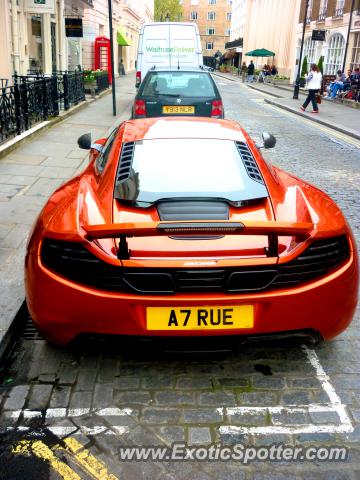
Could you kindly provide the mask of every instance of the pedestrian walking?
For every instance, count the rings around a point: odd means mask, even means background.
[[[318,93],[321,88],[322,79],[322,75],[318,68],[316,64],[311,64],[311,68],[309,74],[305,75],[306,81],[306,88],[308,91],[308,95],[303,105],[299,108],[304,112],[311,100],[313,108],[311,113],[315,113],[315,114],[319,113],[317,101],[317,97],[316,99]]]
[[[255,67],[253,62],[251,59],[250,63],[247,68],[248,68],[247,77],[247,82],[253,82],[254,74]]]
[[[245,62],[243,62],[241,66],[240,71],[243,84],[244,83],[248,74],[248,68]]]
[[[119,67],[119,75],[125,75],[125,70],[123,62],[123,61],[122,57],[120,60]]]

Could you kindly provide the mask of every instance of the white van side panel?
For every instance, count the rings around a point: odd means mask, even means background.
[[[201,45],[200,36],[196,25],[189,23],[164,23],[145,24],[140,33],[137,61],[137,71],[141,71],[141,78],[143,80],[148,70],[154,66],[169,67],[183,66],[184,67],[199,66],[203,64],[202,50]]]

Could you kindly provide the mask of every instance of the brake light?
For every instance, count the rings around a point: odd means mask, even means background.
[[[221,100],[216,100],[212,101],[212,106],[211,117],[220,118],[223,116],[223,105]]]
[[[136,74],[136,85],[134,86],[139,87],[141,83],[141,71],[137,71]]]
[[[135,99],[135,106],[134,110],[135,112],[135,116],[145,116],[146,114],[146,109],[145,102],[146,101],[137,99],[136,101]]]

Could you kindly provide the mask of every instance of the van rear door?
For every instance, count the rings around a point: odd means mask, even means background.
[[[179,65],[185,67],[199,66],[203,64],[200,36],[196,25],[189,23],[179,23],[172,22],[168,23],[163,23],[145,24],[140,38],[137,65],[139,73],[139,81],[143,80],[148,70],[154,66],[161,67],[167,67]]]
[[[185,67],[201,66],[203,62],[202,57],[201,45],[198,31],[195,25],[187,24],[183,25],[174,23],[170,25],[169,39],[170,37],[170,57],[169,62],[171,62],[171,66],[175,66],[179,65]]]

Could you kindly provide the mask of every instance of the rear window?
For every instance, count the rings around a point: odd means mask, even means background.
[[[204,72],[187,72],[178,71],[174,72],[155,72],[148,75],[144,81],[143,86],[139,95],[146,96],[169,95],[188,97],[212,97],[216,96],[213,82],[210,75]]]
[[[236,143],[228,140],[206,139],[161,139],[147,140],[136,142],[131,163],[131,167],[127,169],[128,175],[126,180],[116,182],[115,197],[119,199],[139,203],[153,203],[161,199],[188,198],[211,198],[226,199],[232,202],[268,197],[266,186],[254,180],[249,175],[237,148]]]

